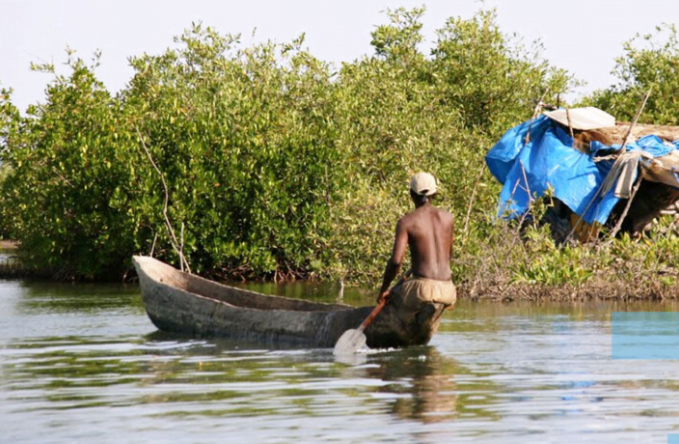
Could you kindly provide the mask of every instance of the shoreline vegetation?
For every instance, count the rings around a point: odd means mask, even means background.
[[[610,239],[605,228],[594,242],[555,244],[547,226],[531,222],[540,217],[528,217],[521,224],[496,219],[499,186],[487,170],[483,157],[506,130],[531,118],[537,102],[575,106],[595,106],[614,115],[620,121],[632,121],[642,96],[654,87],[638,123],[673,125],[679,116],[676,93],[679,88],[679,47],[675,28],[660,25],[653,34],[635,37],[624,43],[614,73],[620,82],[570,105],[559,99],[581,82],[541,57],[539,42],[529,47],[498,29],[495,10],[482,10],[469,19],[450,17],[429,49],[422,49],[421,18],[425,8],[391,10],[371,34],[373,53],[336,67],[314,57],[304,46],[304,35],[287,44],[267,43],[245,47],[236,35],[222,35],[197,23],[176,39],[174,47],[161,54],[130,57],[134,75],[120,92],[112,95],[96,77],[99,53],[90,65],[70,50],[64,70],[47,63],[32,68],[51,75],[44,101],[21,112],[11,103],[12,89],[0,89],[0,238],[18,240],[20,247],[14,254],[32,270],[57,270],[50,276],[65,280],[118,280],[131,278],[132,254],[151,255],[169,263],[189,266],[194,273],[217,280],[335,280],[368,288],[380,280],[397,219],[410,209],[407,182],[412,173],[427,170],[437,177],[442,193],[436,204],[451,211],[456,219],[453,270],[460,297],[504,300],[669,299],[679,298],[679,240],[673,218],[660,218],[637,240],[625,235]],[[531,214],[540,214],[543,200],[537,199]]]

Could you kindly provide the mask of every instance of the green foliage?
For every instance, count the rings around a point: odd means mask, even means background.
[[[563,70],[554,68],[541,58],[539,45],[535,46],[532,53],[519,44],[507,38],[498,28],[495,10],[480,11],[470,21],[452,17],[438,33],[438,40],[432,52],[434,56],[432,74],[435,82],[442,83],[441,99],[458,107],[466,127],[480,128],[489,132],[494,136],[501,134],[518,121],[524,121],[539,100],[555,103],[557,95],[566,91],[573,79]]]
[[[388,12],[390,23],[379,27],[373,32],[374,57],[365,57],[353,63],[343,65],[338,83],[339,93],[338,124],[340,128],[338,143],[345,163],[341,177],[349,182],[335,211],[332,250],[336,260],[330,269],[357,277],[377,278],[382,272],[384,260],[390,251],[394,226],[399,216],[411,208],[407,187],[409,175],[423,170],[432,172],[441,182],[442,199],[439,203],[457,215],[461,252],[467,257],[466,251],[487,250],[487,234],[494,229],[487,215],[493,212],[499,188],[486,169],[483,158],[488,149],[506,128],[529,118],[536,101],[550,98],[566,89],[570,80],[564,72],[551,68],[536,56],[531,57],[497,29],[495,12],[482,11],[468,21],[460,19],[450,20],[443,29],[429,59],[418,51],[421,10],[397,10]],[[474,273],[473,267],[461,266],[457,271]],[[469,210],[469,220],[463,225],[464,217]]]
[[[587,247],[568,245],[560,248],[556,247],[549,234],[547,225],[540,228],[531,227],[526,234],[527,253],[532,260],[526,261],[518,261],[510,265],[512,275],[512,282],[532,284],[544,284],[552,286],[573,285],[577,286],[583,284],[593,277],[594,273],[587,267],[588,258],[593,252]]]
[[[136,73],[124,98],[130,121],[138,127],[155,160],[170,186],[170,219],[185,224],[185,245],[198,271],[219,268],[242,268],[242,272],[268,273],[276,270],[307,269],[321,251],[327,233],[328,203],[336,193],[336,162],[338,153],[334,146],[336,127],[332,118],[335,100],[328,67],[299,48],[302,40],[286,46],[267,44],[241,50],[232,50],[236,37],[222,37],[197,25],[179,39],[186,47],[157,56],[145,56],[131,60]],[[143,212],[151,219],[151,226],[163,226],[158,208],[165,197],[158,176],[154,174],[144,198]],[[139,169],[149,162],[140,158]]]
[[[608,111],[619,119],[631,121],[640,105],[645,94],[653,87],[652,93],[640,118],[641,123],[676,125],[679,118],[678,96],[679,86],[679,39],[674,25],[663,25],[656,27],[654,34],[638,35],[623,44],[624,54],[616,59],[616,66],[613,73],[618,79],[618,83],[606,89],[597,91],[591,97],[584,100],[584,104],[595,106]]]
[[[9,173],[1,184],[11,235],[21,242],[23,252],[34,265],[61,268],[67,276],[92,278],[118,276],[128,267],[131,254],[151,252],[167,260],[176,261],[162,215],[167,197],[167,214],[194,271],[231,276],[294,275],[346,275],[355,279],[375,279],[381,274],[397,219],[410,208],[407,186],[409,175],[423,169],[439,177],[443,205],[457,215],[460,261],[455,266],[465,280],[475,273],[472,253],[488,251],[488,237],[498,229],[490,218],[499,189],[485,169],[483,155],[505,129],[530,117],[536,100],[550,100],[573,84],[569,76],[540,58],[538,45],[532,53],[499,31],[494,11],[481,11],[470,20],[452,19],[445,24],[430,55],[420,51],[423,9],[388,11],[388,22],[376,28],[371,36],[375,54],[343,65],[338,72],[303,49],[303,36],[289,44],[266,43],[245,48],[236,36],[222,36],[197,24],[176,39],[176,47],[158,55],[144,55],[130,59],[135,75],[117,96],[109,94],[95,76],[95,70],[70,53],[67,75],[57,75],[47,88],[46,102],[21,117],[5,98],[2,109],[2,161]],[[166,197],[161,179],[169,185]]]
[[[12,105],[11,100],[12,89],[8,89],[0,88],[0,156],[2,156],[2,151],[6,145],[7,139],[12,132],[19,119],[19,111]],[[8,219],[7,208],[8,203],[4,193],[0,193],[0,239],[5,239],[9,237],[11,224]],[[0,162],[0,190],[2,185],[11,172],[11,167],[3,162]]]
[[[406,61],[411,58],[420,58],[422,57],[418,50],[417,46],[421,43],[423,38],[421,34],[422,24],[420,20],[425,11],[424,7],[416,8],[409,10],[402,7],[395,10],[387,10],[387,15],[390,21],[390,24],[378,26],[376,30],[372,32],[372,37],[371,44],[375,50],[376,55],[385,59],[395,61],[401,60]]]
[[[68,63],[71,72],[70,76],[57,76],[47,89],[47,101],[44,105],[30,108],[28,117],[21,117],[16,113],[10,116],[7,109],[3,110],[12,123],[5,132],[2,154],[3,165],[12,169],[2,183],[5,207],[2,215],[7,218],[12,236],[21,241],[22,252],[30,263],[43,267],[64,268],[63,272],[71,274],[71,269],[84,276],[93,276],[102,271],[120,276],[130,252],[135,250],[131,235],[133,227],[129,208],[116,207],[110,201],[121,193],[120,186],[129,174],[124,155],[114,136],[120,111],[104,87],[94,76],[92,70],[79,59],[71,58]],[[37,68],[50,70],[45,66]]]
[[[608,298],[677,297],[676,283],[679,279],[679,271],[676,266],[676,257],[679,252],[679,240],[676,223],[672,216],[661,220],[641,239],[631,239],[627,234],[618,239],[602,238],[598,241],[582,244],[573,241],[558,247],[551,238],[548,226],[539,226],[530,221],[521,228],[516,224],[498,224],[488,232],[484,243],[468,243],[469,248],[455,257],[453,268],[463,292],[474,297],[481,295],[500,298],[538,298],[542,296],[555,299],[578,298]],[[541,203],[536,202],[536,211],[540,211]]]

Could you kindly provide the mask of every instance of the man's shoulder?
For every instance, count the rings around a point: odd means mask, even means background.
[[[403,226],[414,223],[418,223],[418,222],[433,216],[441,219],[453,221],[453,215],[448,211],[444,209],[432,206],[427,209],[423,211],[424,210],[417,209],[410,212],[401,217],[398,222],[399,225]]]
[[[403,226],[403,225],[407,224],[415,217],[414,212],[409,212],[404,215],[398,220],[397,225]]]
[[[435,208],[438,214],[443,217],[451,219],[453,219],[453,217],[452,213],[444,209],[440,208]]]
[[[435,214],[437,217],[445,219],[453,219],[453,216],[448,210],[438,207],[431,206],[430,209],[431,213]]]
[[[415,210],[404,215],[398,220],[397,225],[401,227],[402,228],[406,228],[411,225],[417,223],[421,216],[420,217],[419,213]]]

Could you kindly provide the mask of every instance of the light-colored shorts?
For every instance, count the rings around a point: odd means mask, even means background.
[[[456,301],[456,288],[451,281],[443,281],[424,278],[411,278],[394,288],[393,292],[400,296],[403,305],[408,308],[416,310],[424,303],[431,302],[440,303],[449,306],[453,305]]]

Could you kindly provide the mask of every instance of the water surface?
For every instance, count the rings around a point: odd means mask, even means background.
[[[679,433],[679,361],[632,361],[611,359],[611,310],[678,310],[676,305],[553,304],[515,303],[510,304],[462,302],[444,317],[440,331],[429,346],[364,353],[351,362],[337,362],[329,349],[276,350],[218,340],[184,338],[158,333],[145,315],[137,286],[85,285],[0,281],[0,442],[15,443],[312,443],[317,442],[474,443],[666,443],[668,433]],[[322,288],[304,285],[265,288],[294,296],[333,301],[335,293]],[[347,293],[350,303],[371,303],[367,295]]]

